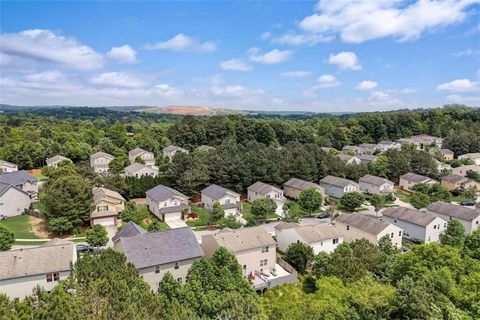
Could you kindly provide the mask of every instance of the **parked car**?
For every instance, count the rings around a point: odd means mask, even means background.
[[[317,215],[318,220],[319,219],[323,219],[331,217],[329,216],[331,215],[327,212],[323,212]]]
[[[91,246],[86,244],[77,244],[76,246],[76,250],[79,252],[93,251],[94,249],[95,248]]]
[[[475,202],[461,202],[461,205],[464,206],[474,206],[475,204]]]

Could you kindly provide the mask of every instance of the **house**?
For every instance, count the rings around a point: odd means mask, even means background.
[[[450,161],[454,159],[454,152],[448,149],[440,149],[439,151],[442,156],[444,161]]]
[[[15,164],[2,160],[0,160],[0,173],[6,173],[18,171],[18,166]]]
[[[57,167],[62,161],[73,163],[71,162],[73,161],[68,158],[60,155],[56,155],[54,156],[46,159],[46,163],[48,167]]]
[[[281,222],[281,223],[275,226],[275,234],[279,249],[285,252],[289,245],[293,243],[303,243],[312,247],[315,255],[321,252],[331,253],[335,250],[337,246],[343,242],[343,236],[337,231],[336,226],[325,223],[320,223],[313,225],[309,225],[301,226],[297,224]]]
[[[378,147],[376,144],[364,143],[358,146],[360,154],[372,154],[376,151]]]
[[[129,237],[141,234],[144,234],[148,232],[142,228],[132,221],[130,221],[124,225],[111,239],[114,244],[114,248],[115,247],[115,243],[122,237]]]
[[[6,251],[0,251],[0,293],[7,295],[10,299],[23,298],[32,294],[33,289],[39,286],[49,292],[57,285],[59,281],[67,278],[70,274],[71,264],[75,263],[77,257],[75,244],[66,240],[54,239],[46,243],[36,247],[17,249]]]
[[[183,212],[189,209],[187,196],[176,190],[160,184],[146,192],[146,199],[149,210],[157,217],[163,221],[167,222],[170,221],[179,221],[183,220]]]
[[[305,190],[307,189],[311,189],[312,188],[318,191],[323,197],[325,194],[325,190],[319,185],[315,183],[303,180],[296,178],[292,178],[283,184],[284,194],[286,197],[294,199],[299,199],[300,193]]]
[[[457,158],[460,160],[465,159],[471,159],[474,163],[475,165],[480,166],[480,153],[469,153],[461,155]]]
[[[457,189],[462,189],[477,188],[477,182],[466,177],[459,175],[458,175],[452,174],[454,175],[449,175],[442,178],[441,181],[441,185],[445,187],[449,191]]]
[[[464,166],[457,167],[452,169],[452,174],[464,176],[466,176],[467,172],[469,171],[473,171],[479,173],[480,173],[480,165],[462,165]]]
[[[377,145],[377,150],[378,148],[381,152],[385,152],[391,149],[399,149],[401,148],[401,144],[400,143],[388,140],[382,140],[384,141],[380,141]]]
[[[359,154],[361,150],[358,146],[354,146],[349,145],[345,146],[344,146],[341,151],[343,154],[347,154],[354,155]]]
[[[424,243],[439,242],[440,234],[444,232],[447,226],[447,221],[433,214],[404,207],[390,207],[382,211],[383,219],[384,221],[395,225],[403,230],[403,237],[412,240],[419,240]]]
[[[135,162],[128,166],[124,169],[124,173],[125,177],[136,177],[138,178],[144,176],[148,176],[155,177],[159,174],[158,168],[154,166],[150,166],[143,164]]]
[[[419,134],[421,135],[417,135],[406,138],[402,138],[398,140],[398,142],[404,144],[406,143],[415,145],[416,149],[420,150],[424,150],[426,146],[430,147],[431,146],[441,148],[443,143],[443,139],[441,138],[428,135],[424,134]]]
[[[286,200],[281,189],[265,183],[258,181],[252,185],[248,187],[247,191],[248,201],[251,203],[256,200],[262,198],[270,198],[274,201],[277,206],[275,213],[280,216],[284,215],[283,205],[284,207]]]
[[[474,209],[472,209],[462,206],[439,201],[432,204],[427,207],[427,211],[447,221],[455,219],[462,223],[465,229],[465,233],[469,234],[478,229],[479,229],[480,219],[480,212]]]
[[[377,159],[377,157],[373,155],[367,154],[361,154],[357,156],[356,156],[360,161],[361,164],[368,164],[376,161]]]
[[[104,173],[109,171],[109,166],[110,162],[114,159],[114,156],[104,152],[96,152],[96,153],[90,156],[90,164],[96,173]]]
[[[387,235],[391,240],[393,245],[394,245],[401,249],[402,243],[402,229],[394,225],[378,219],[374,217],[357,213],[345,213],[339,215],[334,221],[339,233],[343,235],[345,242],[352,242],[364,238],[374,244],[378,244],[378,242],[383,236]]]
[[[213,184],[206,188],[201,191],[201,200],[207,209],[212,210],[214,203],[218,202],[222,207],[225,212],[225,216],[234,215],[240,214],[241,209],[240,198],[240,194],[237,193],[220,186]]]
[[[385,195],[394,192],[394,183],[388,179],[376,176],[370,175],[365,175],[359,179],[360,190],[365,193],[372,194],[378,194]]]
[[[138,158],[142,159],[145,165],[150,166],[154,166],[155,164],[155,158],[153,153],[137,147],[137,148],[130,150],[128,153],[129,160],[131,164],[135,163]]]
[[[446,172],[452,170],[452,169],[451,165],[437,160],[438,159],[433,159],[437,167],[437,170],[440,172]]]
[[[418,184],[429,184],[429,185],[433,184],[438,183],[438,182],[428,177],[420,175],[413,173],[408,173],[401,176],[400,175],[399,186],[404,190],[409,191],[411,192],[413,187]]]
[[[295,283],[297,280],[297,273],[292,267],[276,256],[276,242],[263,227],[257,226],[232,230],[228,229],[224,229],[214,234],[203,235],[201,245],[206,257],[211,257],[217,248],[224,247],[235,256],[242,269],[243,275],[252,281],[252,284],[255,290],[262,292],[267,289],[286,283]]]
[[[178,152],[183,152],[188,153],[188,150],[185,149],[177,146],[171,145],[164,148],[163,147],[162,153],[163,151],[163,156],[169,159],[170,163],[172,160],[174,155]]]
[[[97,187],[93,189],[93,194],[94,210],[90,216],[90,222],[91,226],[98,224],[105,226],[113,225],[113,226],[117,225],[117,220],[118,214],[124,210],[124,205],[126,201],[118,192],[105,188],[101,187]]]
[[[212,151],[216,149],[217,148],[210,146],[206,145],[202,145],[198,147],[197,146],[196,151],[205,152]]]
[[[6,173],[0,174],[0,183],[12,185],[28,193],[31,197],[35,197],[38,193],[38,182],[36,178],[24,170],[19,170],[21,171],[17,171]]]
[[[359,192],[359,185],[355,182],[350,180],[329,175],[320,180],[319,185],[325,190],[325,194],[337,198],[341,198],[345,193],[350,192]]]
[[[0,181],[0,217],[11,217],[23,214],[26,209],[30,208],[31,200],[30,195],[26,192],[15,186],[9,184],[1,183]]]
[[[348,165],[358,165],[362,162],[361,161],[358,157],[360,156],[354,156],[346,154],[339,154],[338,157],[340,160],[344,162]]]
[[[128,228],[131,233],[127,234],[120,231],[114,238],[114,250],[124,253],[127,261],[133,264],[143,279],[150,287],[152,291],[157,292],[161,281],[167,272],[171,274],[179,283],[184,283],[190,268],[194,261],[204,256],[204,254],[193,231],[187,227],[149,233],[144,230],[137,233],[132,232],[133,228]]]

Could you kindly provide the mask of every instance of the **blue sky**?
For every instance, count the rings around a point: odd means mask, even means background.
[[[84,105],[97,106],[120,105],[195,105],[257,110],[358,111],[439,106],[448,103],[462,103],[480,107],[480,0],[425,0],[415,1],[391,0],[343,1],[264,1],[112,2],[60,2],[1,1],[0,72],[0,103],[26,105]]]

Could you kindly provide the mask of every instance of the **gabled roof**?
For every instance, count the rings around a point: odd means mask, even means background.
[[[95,160],[96,159],[104,157],[110,159],[114,160],[114,156],[111,155],[107,153],[99,151],[100,152],[97,152],[91,155],[90,158]]]
[[[17,167],[17,165],[13,163],[3,160],[0,160],[0,166],[13,167],[11,168]]]
[[[424,183],[429,182],[434,180],[430,178],[429,177],[420,175],[413,173],[408,173],[401,176],[400,175],[400,179],[403,179],[411,182],[418,183]]]
[[[390,224],[370,216],[365,215],[357,213],[352,213],[350,214],[344,213],[335,218],[335,221],[355,227],[364,231],[365,232],[376,235],[382,231],[390,225]]]
[[[139,163],[136,162],[132,164],[126,167],[125,167],[124,171],[128,172],[133,174],[141,170],[146,169],[157,172],[158,171],[149,166]]]
[[[95,211],[90,214],[90,219],[92,219],[108,217],[118,216],[118,212],[114,211]]]
[[[189,208],[189,206],[185,204],[181,204],[177,206],[172,206],[162,207],[159,209],[159,213],[162,214],[179,212],[183,212],[185,210]],[[162,217],[157,217],[160,218]]]
[[[53,272],[70,271],[70,265],[74,260],[75,247],[74,243],[67,241],[54,239],[38,247],[23,249],[18,249],[0,252],[0,280],[36,275]]]
[[[295,228],[299,227],[300,225],[295,223],[281,222],[274,227],[275,230],[283,230]]]
[[[124,237],[130,237],[138,235],[147,233],[148,232],[136,224],[132,221],[129,221],[121,230],[116,233],[114,237],[112,237],[112,241],[114,242],[118,239]]]
[[[178,197],[186,199],[189,197],[185,195],[178,191],[174,189],[160,184],[160,185],[157,186],[147,191],[146,194],[147,197],[159,202],[166,200],[172,197]]]
[[[361,160],[357,157],[359,156],[353,156],[345,154],[339,154],[338,157],[341,161],[347,162],[355,158]]]
[[[170,263],[184,260],[202,257],[204,254],[193,231],[188,227],[150,233],[144,233],[129,237],[121,237],[120,240],[125,255],[128,261],[134,264],[137,269]]]
[[[445,149],[440,149],[440,152],[443,154],[452,154],[453,156],[454,152],[448,149],[444,148]]]
[[[93,189],[93,199],[94,203],[98,203],[98,202],[103,200],[106,197],[110,197],[124,202],[126,201],[118,192],[102,187],[96,187],[94,188]]]
[[[349,185],[359,186],[358,185],[356,182],[346,179],[329,175],[320,180],[320,183],[323,184],[331,185],[344,188],[345,187]]]
[[[374,161],[378,158],[376,156],[372,155],[360,154],[362,155],[355,156],[359,159],[365,161],[372,162],[370,161]]]
[[[173,145],[169,145],[171,146],[168,146],[162,149],[163,152],[171,152],[175,151],[179,150],[177,151],[182,151],[187,152],[187,150],[178,146]]]
[[[230,190],[215,184],[212,184],[201,191],[201,193],[213,199],[213,200],[217,200],[223,198],[225,195],[230,194],[233,196],[239,196],[241,195]]]
[[[129,158],[136,158],[141,155],[148,152],[148,153],[152,153],[140,148],[137,147],[129,151],[128,154]]]
[[[372,175],[368,175],[368,174],[359,179],[359,182],[363,182],[371,184],[376,186],[380,186],[386,183],[391,184],[393,185],[394,183],[389,180],[388,179]]]
[[[466,157],[474,159],[479,159],[480,157],[480,153],[468,153],[458,156],[461,157]]]
[[[358,146],[358,147],[362,149],[373,149],[377,148],[377,145],[375,144],[367,143],[363,143]]]
[[[300,179],[296,178],[292,178],[283,184],[286,186],[297,189],[302,190],[303,190],[311,188],[321,188],[319,185],[312,182],[310,182]]]
[[[447,203],[439,201],[427,206],[427,210],[432,212],[442,214],[447,216],[464,220],[471,221],[480,216],[480,212],[474,209],[467,208],[463,206]]]
[[[23,193],[28,196],[30,195],[26,192],[20,189],[13,185],[8,184],[0,182],[0,196],[1,196],[11,188],[13,188],[19,191]]]
[[[248,191],[249,190],[253,191],[259,194],[265,195],[272,191],[278,192],[282,192],[282,190],[274,186],[258,181],[248,187]]]
[[[49,165],[58,162],[63,161],[67,161],[71,162],[72,161],[68,158],[61,155],[56,155],[52,157],[47,159],[46,160],[47,165]]]
[[[20,171],[5,173],[0,174],[0,182],[7,184],[18,186],[18,185],[22,185],[26,182],[36,182],[38,178],[36,178],[24,170],[20,170]]]
[[[307,243],[314,243],[325,240],[336,238],[341,236],[336,227],[333,225],[325,223],[318,223],[320,224],[301,226],[294,229],[300,237]]]
[[[383,216],[389,217],[395,219],[402,220],[414,224],[424,227],[428,226],[432,222],[438,217],[433,214],[403,207],[390,207],[382,211]]]
[[[391,145],[395,143],[394,141],[387,140],[383,140],[379,142],[378,145]]]
[[[270,245],[276,244],[275,240],[274,240],[264,228],[260,226],[251,227],[232,230],[228,229],[223,229],[213,236],[219,246],[223,246],[232,252],[238,252]]]
[[[460,175],[452,174],[453,175],[449,175],[442,178],[442,181],[445,181],[457,183],[462,182],[470,180],[469,179],[465,177]]]

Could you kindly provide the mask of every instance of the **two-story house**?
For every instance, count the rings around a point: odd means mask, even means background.
[[[15,164],[8,162],[4,160],[0,160],[0,173],[5,173],[18,171],[18,166]]]
[[[480,165],[464,165],[452,169],[452,174],[464,176],[470,171],[477,172],[475,173],[480,173]]]
[[[148,176],[155,177],[157,176],[159,172],[158,168],[154,166],[150,166],[136,162],[124,168],[124,176],[127,177],[135,177],[139,178],[143,176]]]
[[[96,152],[96,153],[90,156],[90,164],[96,173],[104,173],[109,171],[109,166],[110,162],[114,159],[114,156],[104,152]]]
[[[37,178],[36,178],[23,169],[19,171],[9,172],[0,174],[0,183],[12,185],[26,192],[33,198],[37,196],[39,189],[38,182]]]
[[[447,221],[455,219],[462,223],[464,227],[466,234],[469,234],[480,228],[480,212],[474,209],[471,209],[460,205],[456,205],[440,201],[439,201],[432,204],[427,207],[427,211]]]
[[[337,156],[340,160],[348,165],[359,165],[361,162],[358,155],[340,154],[337,155]]]
[[[365,239],[374,244],[378,244],[378,242],[382,237],[387,236],[391,239],[392,244],[401,249],[402,243],[402,237],[403,233],[402,229],[390,223],[378,219],[374,217],[357,213],[344,213],[335,218],[335,224],[339,233],[342,234],[346,242],[352,242],[356,240]]]
[[[479,184],[473,180],[468,178],[464,176],[458,175],[452,174],[454,175],[449,175],[442,178],[441,181],[441,185],[451,192],[451,190],[460,189],[466,189],[473,188],[477,189]]]
[[[225,216],[236,215],[240,213],[241,209],[240,198],[240,194],[234,192],[218,185],[212,184],[206,188],[201,191],[201,200],[204,205],[206,209],[212,210],[214,203],[218,202],[221,205],[225,212]]]
[[[283,194],[282,190],[274,186],[258,181],[252,185],[247,188],[247,193],[248,201],[251,203],[256,200],[262,198],[268,198],[272,199],[275,203],[277,207],[275,213],[280,216],[284,216],[284,210],[283,208],[285,204],[286,200]]]
[[[399,181],[399,186],[404,190],[409,191],[411,192],[413,187],[418,184],[426,184],[430,185],[438,183],[438,182],[428,177],[420,175],[413,173],[406,173],[408,174],[401,175]]]
[[[29,194],[15,186],[9,184],[1,183],[0,181],[0,217],[11,217],[23,214],[25,210],[29,208],[31,203],[31,199]]]
[[[469,159],[473,161],[475,165],[480,166],[480,153],[468,153],[458,156],[459,161],[460,160],[465,159]]]
[[[118,214],[124,210],[124,206],[126,201],[118,192],[105,188],[101,187],[97,187],[93,189],[93,194],[94,210],[90,216],[90,223],[92,226],[96,224],[100,224],[104,226],[112,225],[116,225],[117,223]]]
[[[382,195],[389,194],[394,192],[394,183],[388,179],[376,176],[370,175],[365,175],[359,179],[360,190],[365,193],[372,194],[378,194]]]
[[[163,185],[159,185],[146,192],[146,199],[149,210],[157,217],[161,220],[166,222],[173,221],[179,221],[183,220],[183,212],[189,209],[188,202],[188,198],[189,197],[174,189]]]
[[[63,161],[72,163],[72,160],[68,158],[61,155],[56,155],[54,156],[46,159],[46,163],[48,167],[55,167],[55,168]]]
[[[299,199],[300,193],[305,190],[308,189],[312,189],[312,188],[316,190],[323,196],[325,195],[325,190],[319,185],[315,183],[296,178],[291,178],[291,179],[284,183],[283,185],[284,191],[284,195],[289,198],[294,199]]]
[[[383,219],[384,221],[395,225],[402,229],[403,229],[403,237],[408,239],[421,241],[425,243],[435,242],[439,242],[440,234],[444,232],[447,226],[447,221],[433,214],[403,207],[390,207],[382,211]]]
[[[137,148],[130,150],[128,153],[129,160],[131,164],[135,163],[137,158],[138,158],[142,159],[145,165],[150,166],[154,166],[155,164],[155,160],[154,153],[145,150],[137,147]]]
[[[346,179],[329,175],[320,180],[319,185],[325,190],[325,194],[337,198],[341,198],[345,193],[352,192],[360,192],[359,184],[353,181]]]
[[[188,150],[185,149],[178,146],[172,145],[171,145],[162,149],[162,152],[164,157],[169,159],[170,163],[172,161],[173,157],[177,152],[181,152],[188,153]]]
[[[320,252],[325,252],[330,253],[334,251],[339,244],[343,243],[343,236],[339,233],[334,225],[325,223],[320,223],[313,225],[309,225],[301,226],[297,224],[282,222],[275,226],[275,234],[279,249],[285,252],[290,244],[295,243],[303,243],[312,247],[314,254],[318,254]]]
[[[378,148],[381,152],[385,152],[391,149],[399,149],[401,148],[401,144],[400,143],[388,140],[382,140],[384,141],[380,141],[377,145],[377,150]]]
[[[58,239],[54,239],[46,243],[36,247],[27,248],[4,251],[0,251],[0,293],[7,295],[10,299],[23,298],[32,294],[34,289],[39,286],[48,292],[62,280],[66,278],[70,275],[71,264],[74,264],[77,258],[75,244],[66,240]]]
[[[143,279],[150,287],[152,291],[157,292],[161,281],[166,273],[170,273],[179,283],[184,283],[190,268],[194,261],[204,256],[203,251],[193,231],[187,227],[149,233],[137,225],[130,223],[112,238],[114,250],[124,253],[128,262],[132,263],[136,268]]]
[[[262,226],[231,230],[229,229],[224,229],[214,234],[210,234],[202,236],[202,247],[206,257],[212,256],[216,249],[220,247],[224,247],[235,255],[242,269],[243,275],[252,281],[253,288],[262,292],[269,288],[286,283],[295,283],[297,280],[297,274],[294,269],[276,256],[276,242]]]

